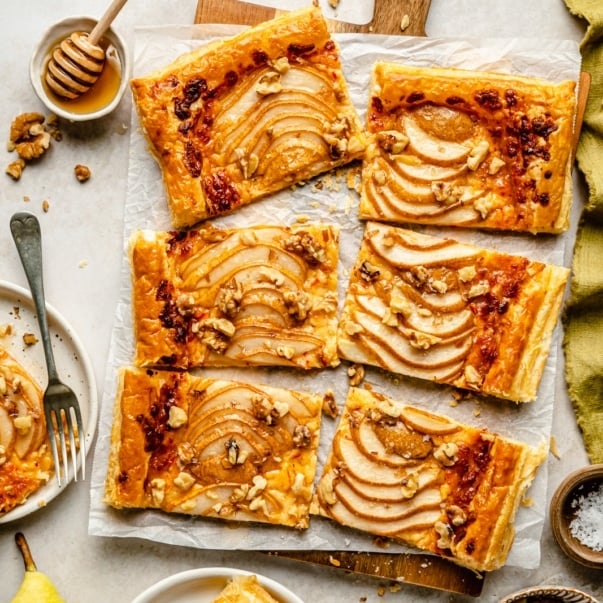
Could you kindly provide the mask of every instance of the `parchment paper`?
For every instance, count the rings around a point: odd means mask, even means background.
[[[171,515],[154,511],[116,511],[102,503],[118,367],[131,364],[133,355],[129,268],[125,255],[127,239],[134,228],[171,229],[160,172],[151,156],[133,110],[130,149],[129,179],[124,222],[124,257],[120,293],[106,373],[92,477],[89,531],[93,535],[138,537],[171,544],[214,549],[320,549],[379,550],[371,536],[342,527],[323,518],[312,517],[309,529],[303,532],[260,524],[231,526],[216,520]],[[535,75],[554,81],[579,78],[580,56],[577,44],[572,41],[435,39],[375,35],[341,34],[336,36],[353,100],[364,121],[370,70],[375,60],[389,60],[424,66],[437,65]],[[559,349],[558,325],[536,402],[521,405],[494,399],[468,399],[453,407],[452,389],[367,368],[366,380],[386,395],[537,446],[550,439]],[[288,190],[244,208],[232,215],[215,220],[216,225],[291,224],[304,218],[338,224],[341,229],[339,278],[340,306],[347,286],[347,276],[355,258],[363,228],[357,217],[358,193],[348,186],[347,170],[340,170],[293,190]],[[215,36],[231,35],[241,28],[202,25],[137,29],[136,34],[134,75],[143,75]],[[563,266],[566,246],[571,244],[570,235],[540,236],[429,228],[425,231]],[[204,374],[321,393],[333,388],[340,408],[343,404],[349,386],[345,362],[338,369],[307,373],[278,369],[244,369],[204,370]],[[516,539],[506,564],[529,569],[538,567],[540,559],[539,543],[545,515],[547,474],[546,463],[542,465],[528,494],[532,504],[520,507],[516,519]],[[324,416],[319,453],[318,479],[337,422]],[[398,545],[391,545],[390,551],[407,550]],[[321,190],[315,185],[320,179],[324,185]]]

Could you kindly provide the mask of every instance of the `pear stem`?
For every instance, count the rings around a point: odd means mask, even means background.
[[[15,541],[22,555],[26,571],[31,572],[37,571],[37,568],[32,556],[29,546],[25,537],[21,532],[15,533]]]

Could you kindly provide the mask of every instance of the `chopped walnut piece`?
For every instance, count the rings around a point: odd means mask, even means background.
[[[309,312],[312,308],[312,303],[308,294],[302,291],[294,291],[292,290],[283,292],[283,299],[288,315],[300,321],[304,321],[307,317]]]
[[[409,138],[402,132],[395,130],[386,130],[378,133],[377,138],[380,147],[387,152],[393,154],[399,154],[406,148],[409,143]]]
[[[332,390],[328,390],[323,397],[322,412],[334,419],[338,414],[338,409],[336,401],[335,396]]]
[[[293,437],[293,444],[298,448],[307,448],[311,444],[312,436],[311,431],[307,425],[297,425],[294,430]]]
[[[446,523],[439,521],[435,523],[434,528],[439,536],[437,543],[436,543],[438,547],[442,549],[447,549],[451,547],[452,541],[452,537],[453,533],[451,527]]]
[[[87,181],[91,177],[91,173],[90,168],[86,166],[81,164],[77,164],[74,169],[75,176],[80,183]]]
[[[233,278],[222,288],[218,294],[216,301],[218,308],[222,313],[231,318],[238,312],[243,296],[243,287],[237,280]]]
[[[30,346],[35,345],[38,341],[37,337],[32,333],[24,333],[23,336],[23,341],[25,345]]]
[[[365,376],[365,370],[363,366],[359,364],[354,364],[348,367],[347,373],[349,378],[349,382],[350,386],[355,387],[359,385],[363,380]]]
[[[445,466],[449,467],[453,465],[457,462],[458,445],[453,442],[445,442],[436,449],[433,454],[434,458]]]
[[[362,279],[368,282],[373,282],[379,277],[380,273],[379,269],[368,261],[363,261],[360,267],[360,275]]]
[[[16,149],[16,144],[20,141],[29,138],[30,134],[30,128],[36,124],[43,124],[45,118],[41,113],[35,112],[26,112],[15,117],[11,124],[8,150],[12,151]]]
[[[24,169],[26,165],[25,161],[20,157],[9,164],[5,170],[8,175],[15,180],[19,180]]]
[[[281,74],[277,71],[269,71],[260,77],[255,87],[256,93],[261,96],[266,96],[278,93],[282,91]]]
[[[285,250],[295,253],[301,256],[308,264],[313,265],[319,264],[325,262],[326,258],[326,254],[325,250],[312,236],[307,233],[301,233],[292,235],[283,241],[282,245]]]

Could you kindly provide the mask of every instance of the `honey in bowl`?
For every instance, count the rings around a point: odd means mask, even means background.
[[[56,105],[67,111],[83,115],[98,111],[110,103],[115,97],[120,87],[122,74],[122,69],[119,54],[113,45],[103,39],[99,43],[104,49],[106,58],[103,69],[98,79],[90,89],[76,99],[65,99],[54,93],[47,84],[44,78],[47,62],[51,59],[52,52],[58,44],[53,44],[44,63],[44,67],[42,71],[41,82],[45,92]]]

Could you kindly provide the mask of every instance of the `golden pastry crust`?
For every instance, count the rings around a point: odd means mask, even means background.
[[[338,348],[341,357],[355,362],[378,366],[393,372],[447,384],[481,393],[520,402],[535,400],[550,346],[552,334],[558,318],[569,270],[518,256],[481,248],[369,221],[351,277],[338,330]]]
[[[568,229],[572,190],[570,173],[575,101],[575,82],[552,83],[538,78],[446,68],[422,68],[378,61],[373,68],[368,117],[368,143],[362,175],[361,218],[399,222],[487,228],[504,230],[557,233]]]
[[[105,491],[105,502],[117,508],[160,509],[165,512],[212,517],[226,520],[266,522],[303,529],[308,527],[309,510],[316,467],[322,400],[321,396],[265,386],[198,377],[185,372],[157,371],[132,368],[121,368],[119,388],[115,403],[109,463]]]
[[[334,366],[339,363],[336,349],[338,229],[329,225],[307,224],[302,226],[258,226],[246,228],[217,229],[211,226],[186,232],[163,232],[137,231],[131,236],[132,298],[137,366],[160,366],[185,369],[202,366],[283,366],[306,369]]]
[[[42,400],[42,391],[31,375],[6,351],[0,348],[0,516],[23,504],[27,498],[47,482],[53,471],[52,457],[49,450]]]
[[[319,8],[310,8],[291,12],[247,30],[230,39],[213,42],[179,58],[168,66],[131,82],[135,105],[151,149],[161,168],[173,224],[177,228],[190,226],[201,220],[230,212],[253,201],[361,157],[365,146],[363,128],[349,97],[340,62],[338,48],[331,38]]]
[[[331,518],[339,523],[447,557],[459,564],[480,571],[490,571],[504,565],[514,538],[514,517],[524,493],[546,455],[545,446],[535,449],[525,444],[395,401],[375,392],[351,388],[312,506],[312,512]]]
[[[262,586],[255,575],[247,576],[236,576],[229,582],[217,598],[211,603],[278,603]]]

